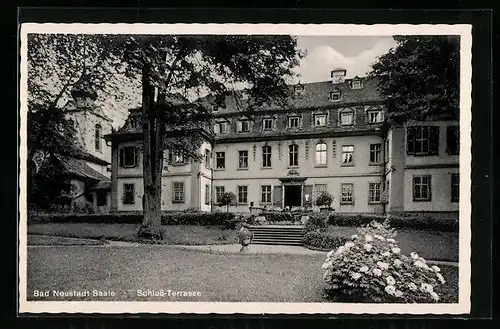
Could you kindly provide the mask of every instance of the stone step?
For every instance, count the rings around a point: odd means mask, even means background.
[[[260,226],[250,226],[249,229],[251,233],[252,231],[254,237],[252,242],[253,244],[284,245],[302,245],[302,238],[304,234],[304,226],[271,225],[262,225]]]
[[[254,236],[254,240],[270,239],[275,240],[295,240],[300,241],[302,240],[302,236],[277,236],[269,235],[265,235],[263,236]]]
[[[261,241],[255,241],[251,244],[260,245],[290,245],[301,246],[303,242],[299,241],[285,241],[267,240],[263,240]]]

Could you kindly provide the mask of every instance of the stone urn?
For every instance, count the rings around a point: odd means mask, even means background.
[[[251,243],[253,238],[253,234],[248,228],[249,225],[245,222],[242,227],[238,233],[239,242],[242,246],[242,247],[239,252],[246,252],[248,251],[248,247]]]

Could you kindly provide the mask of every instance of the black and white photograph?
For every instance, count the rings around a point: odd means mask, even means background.
[[[38,313],[222,313],[274,314],[325,313],[467,314],[470,310],[471,68],[471,25],[213,24],[28,24],[21,24],[20,117],[19,312]]]

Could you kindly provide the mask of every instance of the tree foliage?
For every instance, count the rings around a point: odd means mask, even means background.
[[[459,112],[460,42],[459,37],[451,36],[394,36],[397,46],[378,59],[372,66],[371,76],[376,78],[378,82],[378,89],[384,99],[388,114],[388,119],[395,122],[402,122],[410,119],[419,120],[435,117],[451,116],[458,118]]]
[[[222,194],[218,203],[218,206],[222,206],[220,207],[226,206],[226,211],[228,211],[229,207],[229,206],[233,206],[236,205],[236,200],[237,202],[236,195],[232,192],[224,192],[226,193]]]

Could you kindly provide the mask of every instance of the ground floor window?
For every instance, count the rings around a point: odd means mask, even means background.
[[[377,183],[379,182],[375,183],[369,183],[369,203],[380,203],[381,199],[381,183]]]
[[[135,185],[132,183],[126,183],[124,184],[123,185],[123,204],[134,204],[135,202]]]
[[[246,204],[248,201],[248,187],[246,186],[238,186],[238,203],[241,203]]]
[[[102,190],[97,190],[96,194],[96,198],[97,206],[106,206],[107,204],[107,192]]]
[[[225,192],[225,187],[223,186],[217,186],[215,187],[216,197],[216,202],[219,203],[220,203],[222,196]]]
[[[341,204],[354,204],[353,189],[353,183],[345,183],[341,184]]]
[[[459,183],[459,175],[458,173],[454,173],[452,174],[451,175],[451,202],[459,202],[459,196],[460,192]]]
[[[184,182],[173,182],[172,189],[172,203],[183,203],[185,198],[184,193],[185,195],[184,188]]]
[[[270,204],[271,202],[271,185],[264,185],[262,186],[261,187],[261,203],[264,204]]]
[[[209,184],[205,184],[205,204],[208,205],[210,204],[210,186]]]
[[[422,201],[431,201],[431,176],[429,175],[419,175],[413,177],[413,201],[417,202]]]

